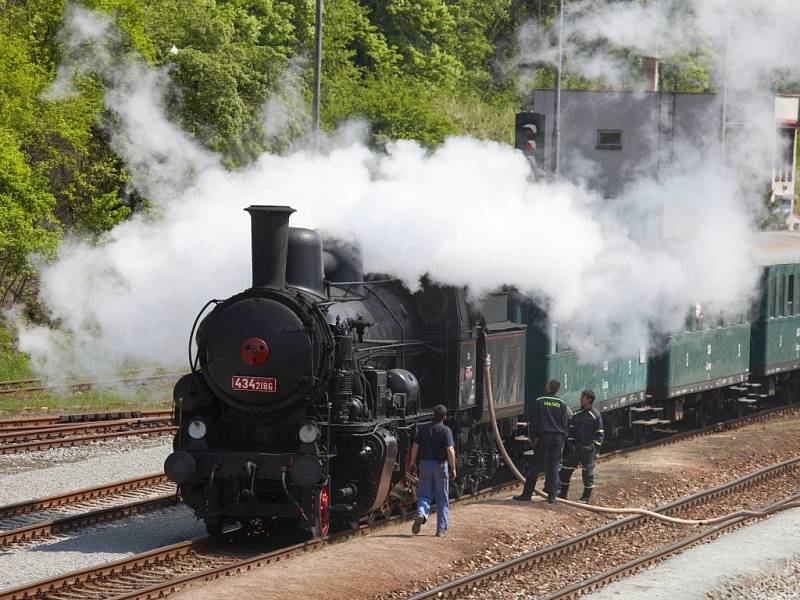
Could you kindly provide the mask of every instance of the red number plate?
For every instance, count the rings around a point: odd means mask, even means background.
[[[277,379],[270,377],[255,377],[234,375],[232,378],[232,389],[237,390],[268,393],[275,393],[277,390]]]

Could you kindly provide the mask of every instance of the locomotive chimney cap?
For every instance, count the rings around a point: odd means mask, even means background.
[[[243,210],[251,213],[256,212],[278,212],[293,213],[297,211],[289,206],[283,205],[251,205]]]

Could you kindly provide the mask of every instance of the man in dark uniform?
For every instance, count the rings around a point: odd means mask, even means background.
[[[583,494],[579,501],[589,504],[594,486],[594,473],[595,457],[601,446],[604,436],[602,418],[599,412],[592,407],[596,395],[590,390],[583,390],[580,400],[581,409],[574,414],[570,420],[567,441],[567,457],[560,473],[560,488],[559,497],[566,499],[572,475],[577,465],[581,464],[584,489]]]
[[[558,474],[570,415],[570,411],[564,400],[556,395],[561,386],[559,381],[552,379],[547,382],[545,390],[546,395],[536,399],[527,415],[535,442],[533,459],[527,473],[523,491],[519,496],[514,496],[514,500],[531,501],[538,475],[544,470],[546,474],[545,485],[549,503],[553,504],[557,503]]]
[[[434,421],[420,427],[411,449],[410,460],[412,471],[416,470],[416,462],[419,455],[417,498],[417,513],[412,528],[413,534],[419,534],[422,525],[426,523],[434,498],[437,506],[437,536],[442,537],[446,535],[448,527],[449,499],[449,485],[448,476],[452,479],[456,479],[456,459],[452,430],[444,424],[447,412],[446,407],[438,404],[433,410]]]

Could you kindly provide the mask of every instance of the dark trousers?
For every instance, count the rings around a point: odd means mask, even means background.
[[[580,464],[582,468],[582,476],[584,488],[590,489],[594,487],[595,448],[593,444],[578,446],[571,448],[567,455],[560,473],[560,480],[562,485],[568,486],[571,478],[576,467]]]
[[[545,485],[547,493],[551,496],[555,496],[557,492],[559,471],[565,436],[558,433],[542,433],[537,436],[534,451],[533,459],[526,475],[523,495],[530,497],[533,493],[538,476],[543,470],[546,474]]]

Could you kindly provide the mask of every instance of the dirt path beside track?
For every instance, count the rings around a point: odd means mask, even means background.
[[[449,537],[435,538],[435,525],[429,522],[420,536],[412,536],[409,523],[383,527],[361,539],[348,541],[253,572],[189,588],[171,597],[189,600],[216,600],[221,597],[250,597],[265,600],[292,598],[335,600],[381,598],[404,598],[410,593],[531,549],[541,547],[597,526],[604,521],[601,517],[561,505],[551,506],[539,501],[529,504],[518,503],[506,496],[451,508]],[[724,482],[756,469],[800,454],[800,416],[779,417],[769,422],[616,457],[597,466],[596,503],[611,506],[655,506]],[[571,496],[580,495],[580,474],[575,474]]]

